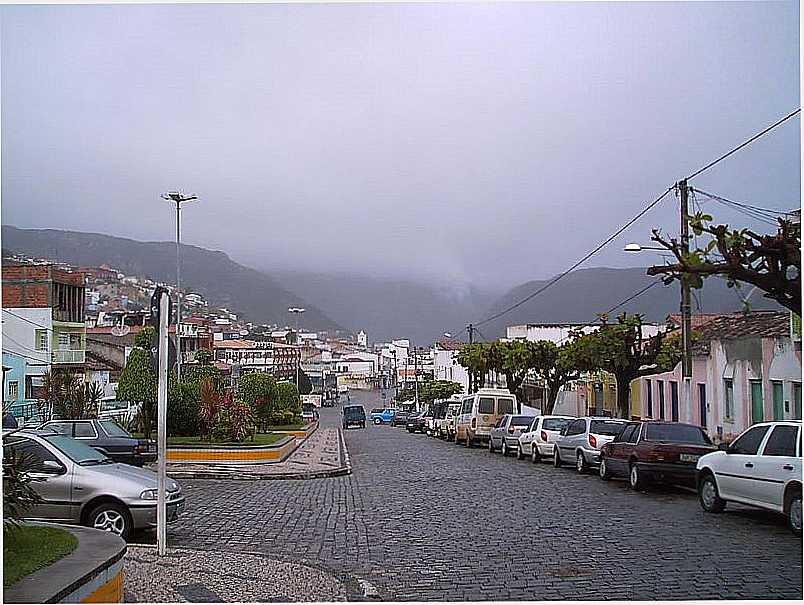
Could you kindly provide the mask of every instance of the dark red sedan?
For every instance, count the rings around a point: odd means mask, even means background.
[[[701,456],[717,449],[712,443],[705,431],[698,426],[675,422],[644,421],[628,423],[614,440],[604,445],[601,450],[600,477],[605,480],[615,476],[627,477],[632,488],[636,490],[643,490],[652,481],[695,487],[697,461]]]

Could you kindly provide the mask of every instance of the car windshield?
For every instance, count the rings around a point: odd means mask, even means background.
[[[49,435],[44,438],[72,460],[82,466],[86,466],[102,464],[109,464],[114,463],[108,457],[97,450],[83,443],[65,435]]]
[[[514,400],[510,398],[498,398],[497,403],[497,414],[509,414],[513,413],[514,407]]]
[[[534,419],[534,417],[528,416],[514,416],[510,423],[516,427],[525,428],[530,426]]]
[[[543,430],[559,431],[569,424],[569,419],[555,418],[551,418],[543,420],[542,427]]]
[[[623,428],[625,424],[624,422],[620,422],[608,420],[592,420],[589,432],[594,434],[610,436],[617,436]]]
[[[132,436],[130,433],[121,427],[115,422],[110,420],[100,421],[99,423],[108,436],[113,437],[124,437],[131,438]]]
[[[645,439],[651,441],[661,441],[675,443],[683,443],[701,445],[711,445],[711,440],[699,427],[681,424],[648,424],[646,432]]]

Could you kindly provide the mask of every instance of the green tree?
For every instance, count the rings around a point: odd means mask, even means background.
[[[168,436],[194,436],[199,434],[200,428],[199,414],[200,410],[200,390],[198,386],[183,379],[178,381],[175,372],[170,372],[168,379],[167,432]]]
[[[454,395],[461,393],[463,389],[462,385],[455,382],[444,380],[432,380],[426,382],[420,386],[419,393],[419,399],[426,407],[431,408],[440,413],[445,404],[445,401]]]
[[[647,268],[647,275],[664,275],[665,284],[677,279],[685,281],[693,288],[702,288],[705,278],[715,275],[725,276],[728,287],[734,287],[737,282],[748,283],[765,292],[765,297],[774,300],[800,316],[802,312],[801,290],[801,232],[800,223],[778,218],[779,225],[776,234],[758,234],[748,229],[730,229],[728,224],[711,225],[712,216],[699,212],[688,218],[693,231],[697,236],[708,235],[712,239],[704,246],[686,253],[681,242],[674,238],[664,239],[659,230],[654,230],[652,239],[673,253],[676,259],[675,263]]]
[[[456,358],[459,364],[467,369],[469,376],[469,391],[472,393],[485,386],[486,376],[490,368],[487,353],[487,346],[483,342],[464,345],[458,353]]]
[[[271,417],[277,409],[277,403],[279,392],[277,382],[274,376],[261,372],[255,372],[241,377],[238,384],[238,397],[250,406],[254,412],[256,420],[263,431],[270,422]]]
[[[99,405],[103,395],[103,387],[96,382],[86,383],[77,374],[70,372],[46,372],[43,377],[43,405],[39,406],[41,410],[48,408],[59,417],[63,419],[83,419],[97,417]]]
[[[117,399],[141,404],[138,416],[138,423],[146,438],[150,438],[154,426],[157,397],[157,377],[151,368],[148,350],[153,333],[153,328],[145,328],[135,337],[135,347],[129,355],[119,381],[117,391]]]
[[[624,313],[617,318],[617,323],[609,323],[605,315],[601,315],[602,325],[597,331],[587,334],[576,334],[575,347],[573,354],[578,369],[585,371],[604,370],[614,375],[617,385],[617,412],[621,418],[630,418],[630,383],[636,378],[672,370],[681,359],[680,350],[672,341],[666,346],[663,334],[648,338],[643,337],[642,315],[628,315]]]
[[[277,386],[278,393],[277,398],[277,411],[275,423],[284,425],[296,423],[300,421],[302,412],[300,395],[296,387],[293,383],[285,382],[280,382]]]
[[[534,353],[536,374],[544,383],[547,388],[547,398],[543,405],[541,413],[545,415],[552,414],[556,403],[557,396],[561,388],[571,381],[579,378],[581,373],[578,368],[577,347],[574,340],[565,343],[559,346],[551,341],[541,341],[531,342]]]

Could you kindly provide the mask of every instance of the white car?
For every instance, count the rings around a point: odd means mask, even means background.
[[[778,421],[761,423],[751,426],[728,446],[721,446],[721,450],[702,456],[696,465],[699,500],[705,512],[720,513],[730,501],[775,511],[786,515],[791,529],[795,534],[801,534],[802,466],[801,421]]]
[[[542,457],[554,457],[554,443],[561,435],[561,431],[574,418],[568,416],[546,415],[535,417],[530,427],[518,437],[519,445],[517,452],[517,458],[522,459],[527,456],[535,463],[540,461]]]

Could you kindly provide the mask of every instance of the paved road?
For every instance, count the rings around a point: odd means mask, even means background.
[[[275,558],[301,561],[331,570],[352,584],[359,578],[374,584],[382,598],[391,600],[802,598],[802,544],[789,533],[781,517],[731,505],[723,515],[704,515],[693,494],[671,489],[646,494],[630,491],[622,481],[603,482],[595,476],[578,476],[572,468],[558,469],[459,446],[387,426],[371,427],[346,432],[346,441],[354,468],[352,476],[307,481],[255,482],[185,480],[189,508],[184,518],[169,531],[172,546],[264,553]],[[322,425],[337,423],[340,409],[323,410]]]

